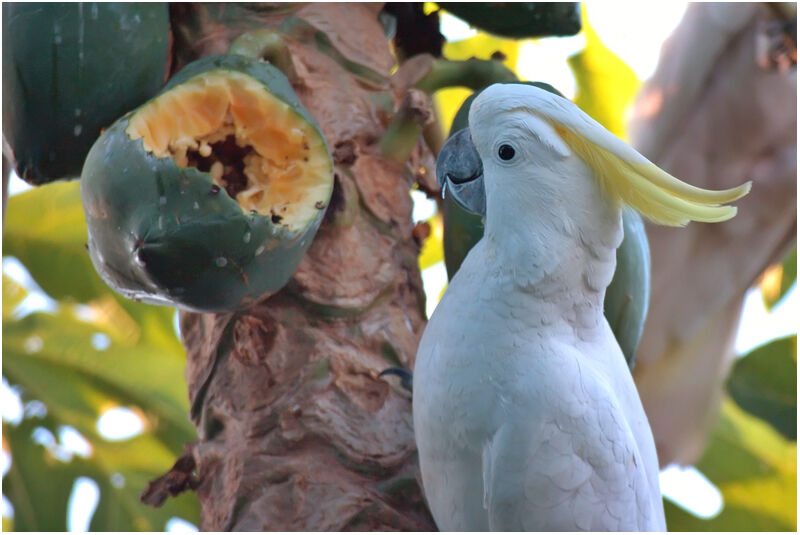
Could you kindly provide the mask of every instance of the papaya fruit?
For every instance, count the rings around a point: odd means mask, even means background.
[[[333,161],[318,125],[296,97],[286,77],[276,67],[256,59],[232,54],[201,58],[178,72],[156,97],[119,119],[101,135],[89,152],[81,176],[81,193],[89,234],[88,249],[96,269],[108,285],[126,297],[197,311],[228,311],[247,307],[281,288],[292,275],[313,238],[325,212],[333,187]]]
[[[167,3],[15,3],[3,3],[3,64],[2,68],[4,153],[11,159],[18,175],[31,184],[37,185],[61,179],[73,179],[79,177],[86,154],[102,130],[126,112],[155,95],[163,85],[169,70],[170,56],[170,27]]]
[[[613,278],[607,289],[604,304],[604,313],[631,369],[635,363],[635,354],[641,339],[649,305],[650,287],[650,252],[644,224],[640,215],[635,210],[625,209],[622,216],[624,239],[617,251],[616,258],[617,264]]]
[[[581,21],[579,3],[565,2],[448,2],[438,4],[442,8],[477,28],[500,37],[517,39],[535,37],[576,35],[581,29]]]
[[[635,211],[625,209],[622,215],[624,238],[616,254],[617,265],[613,279],[607,289],[604,304],[604,314],[622,350],[630,369],[634,366],[636,353],[642,334],[649,304],[650,286],[650,260],[649,245],[641,216]],[[482,217],[469,213],[448,195],[443,202],[443,248],[448,278],[452,279],[469,251],[482,238],[484,229]],[[466,99],[455,115],[450,132],[451,136],[468,125],[469,106],[481,91],[477,91]],[[562,96],[557,90],[548,84],[537,82],[518,82],[537,86]]]

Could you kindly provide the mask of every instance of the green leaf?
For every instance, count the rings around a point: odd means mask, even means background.
[[[107,292],[107,287],[95,273],[85,245],[87,241],[86,225],[80,198],[80,184],[76,182],[52,183],[45,188],[36,188],[9,198],[3,233],[3,254],[18,257],[45,292],[56,300],[71,299],[83,302],[89,301]]]
[[[23,301],[27,295],[27,292],[24,287],[12,279],[3,274],[2,283],[2,300],[3,320],[5,320],[12,315],[14,308]]]
[[[700,519],[666,500],[667,528],[671,531],[796,531],[796,465],[797,447],[796,442],[785,439],[764,422],[744,412],[729,400],[725,400],[719,422],[712,433],[709,445],[696,467],[721,491],[724,502],[722,512],[710,519]]]
[[[86,435],[93,433],[94,422],[105,409],[115,405],[134,404],[146,415],[156,433],[169,431],[163,438],[179,451],[181,438],[192,439],[193,428],[188,419],[188,405],[183,377],[184,355],[143,344],[127,345],[118,340],[113,340],[110,347],[103,351],[95,349],[90,341],[97,333],[109,335],[108,331],[74,318],[67,311],[56,314],[36,313],[3,325],[3,340],[4,374],[23,387],[55,413],[61,413],[63,423],[73,426]],[[170,435],[174,429],[181,430],[180,437]]]
[[[158,509],[139,502],[139,495],[149,481],[159,476],[171,467],[175,460],[174,453],[148,435],[141,435],[125,442],[117,443],[102,442],[97,445],[91,463],[86,463],[89,475],[97,482],[100,489],[100,500],[90,525],[91,531],[123,531],[127,530],[150,531],[164,531],[168,520],[173,517],[180,517],[196,523],[199,515],[199,507],[196,496],[190,492],[168,500]]]
[[[17,319],[12,310],[28,295],[25,288],[4,275],[3,280],[3,374],[12,385],[21,389],[23,401],[39,400],[48,409],[45,419],[25,418],[18,427],[4,424],[4,448],[11,456],[11,466],[4,479],[4,493],[14,507],[13,527],[18,530],[66,530],[67,500],[77,477],[93,478],[100,490],[100,498],[90,528],[97,531],[163,530],[168,519],[176,516],[197,523],[198,507],[196,496],[189,492],[157,509],[141,504],[138,497],[149,481],[165,473],[182,453],[183,444],[197,438],[190,420],[184,375],[185,355],[173,328],[174,309],[139,304],[114,294],[97,275],[84,248],[86,234],[78,183],[56,183],[10,198],[4,233],[5,253],[18,257],[45,292],[60,301],[55,314],[38,312]],[[71,426],[85,437],[91,446],[91,456],[63,462],[31,439],[32,429],[42,426],[56,435],[62,426]],[[119,406],[130,408],[142,418],[145,431],[127,441],[108,441],[97,432],[97,420],[107,409]],[[101,334],[111,343],[106,349],[97,349],[91,339]]]
[[[771,311],[781,301],[796,282],[797,278],[797,246],[787,255],[782,262],[769,268],[762,277],[760,287],[766,308]]]
[[[60,425],[72,426],[91,442],[92,454],[88,459],[73,459],[69,464],[56,460],[43,461],[44,452],[28,464],[26,456],[31,449],[30,435],[7,433],[5,437],[11,451],[12,461],[8,478],[16,478],[14,484],[5,486],[6,495],[17,510],[29,508],[26,496],[39,494],[40,478],[49,483],[48,473],[54,472],[52,484],[63,488],[53,490],[44,511],[34,510],[36,522],[15,518],[15,527],[37,526],[63,509],[75,478],[82,476],[93,478],[100,488],[100,501],[92,523],[92,530],[162,530],[170,517],[177,516],[197,522],[197,497],[191,495],[168,501],[163,508],[155,509],[140,503],[137,498],[148,482],[167,471],[181,452],[183,444],[195,438],[195,432],[187,417],[188,410],[183,373],[184,360],[182,355],[140,342],[132,345],[111,337],[108,332],[96,325],[78,320],[62,307],[58,314],[35,313],[16,321],[4,322],[3,337],[4,374],[12,385],[22,386],[24,400],[36,399],[44,403],[48,410],[47,421],[40,424],[54,431]],[[130,407],[140,415],[145,425],[145,432],[129,440],[118,442],[107,441],[97,432],[97,419],[105,410],[117,406]],[[98,333],[106,334],[112,341],[110,347],[102,351],[92,347],[91,338]],[[63,525],[57,528],[47,526],[30,528],[65,530]],[[125,482],[121,489],[113,484],[120,480]]]
[[[766,421],[787,438],[797,440],[797,336],[791,336],[775,340],[755,349],[747,355],[737,360],[727,381],[727,388],[732,397],[741,408],[753,415]]]
[[[442,2],[439,6],[471,25],[493,34],[516,39],[521,38],[575,35],[581,28],[577,3],[567,2]]]
[[[100,441],[92,443],[92,454],[89,458],[74,457],[66,462],[58,459],[44,446],[30,442],[31,433],[41,423],[35,419],[26,419],[17,427],[7,424],[3,426],[4,440],[8,447],[12,462],[3,483],[4,493],[14,505],[14,528],[18,531],[66,531],[69,496],[77,478],[88,477],[98,485],[100,498],[89,528],[95,531],[163,531],[168,520],[173,517],[196,519],[198,515],[198,505],[195,497],[191,494],[168,500],[162,508],[152,508],[139,502],[138,496],[149,480],[163,473],[162,465],[169,467],[175,457],[151,436],[142,435],[127,441],[115,443]]]
[[[587,18],[585,5],[581,5],[583,32],[586,38],[586,45],[581,51],[567,59],[576,80],[577,92],[574,101],[584,111],[621,139],[626,139],[625,112],[628,106],[632,103],[641,83],[631,68],[605,46],[591,26]]]
[[[668,532],[691,532],[708,531],[712,532],[771,531],[792,531],[787,525],[775,520],[773,516],[750,509],[733,506],[726,507],[724,514],[709,520],[699,518],[669,501],[665,498],[664,503]]]
[[[3,493],[10,501],[14,508],[13,528],[17,531],[67,531],[67,509],[70,492],[78,474],[71,468],[51,455],[44,446],[32,442],[30,438],[33,430],[37,425],[35,421],[25,420],[17,427],[3,422],[3,445],[13,460],[3,480]]]

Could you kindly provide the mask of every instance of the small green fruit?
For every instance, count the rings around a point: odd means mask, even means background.
[[[550,36],[565,36],[577,34],[581,28],[581,21],[579,3],[565,2],[449,2],[440,4],[440,6],[475,27],[498,36],[508,38],[524,38]]]
[[[123,114],[155,95],[164,83],[169,69],[170,29],[167,3],[33,3],[5,2],[3,6],[3,59],[2,76],[3,98],[3,133],[7,151],[19,176],[34,185],[78,177],[87,154],[100,132]]]

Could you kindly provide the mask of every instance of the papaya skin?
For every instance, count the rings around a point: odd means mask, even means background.
[[[41,185],[57,180],[71,180],[79,177],[86,155],[102,131],[122,115],[155,95],[162,87],[170,68],[170,22],[167,3],[37,3],[5,2],[3,6],[3,119],[4,153],[11,158],[17,174],[31,185]]]
[[[274,214],[245,211],[209,174],[191,166],[181,167],[169,156],[159,157],[146,149],[144,138],[132,139],[128,128],[131,122],[148,104],[124,116],[106,131],[88,153],[81,177],[81,192],[89,234],[89,252],[96,269],[109,286],[129,298],[201,312],[230,311],[248,307],[277,291],[288,282],[317,231],[328,203],[333,184],[332,165],[326,144],[316,124],[294,94],[285,76],[273,66],[240,56],[230,55],[204,58],[188,65],[165,86],[162,95],[192,79],[210,72],[244,74],[259,82],[271,95],[288,104],[298,121],[311,125],[318,136],[329,164],[319,178],[328,185],[318,199],[314,199],[315,212],[295,230]]]
[[[612,280],[607,289],[604,304],[604,313],[616,337],[631,370],[635,364],[635,354],[641,339],[649,305],[650,291],[650,272],[651,268],[649,244],[641,216],[633,210],[624,209],[622,218],[624,234],[623,242],[617,250],[617,266]]]
[[[550,36],[565,36],[577,34],[581,28],[581,24],[579,4],[570,2],[447,2],[439,5],[444,9],[483,31],[502,37],[515,39]]]

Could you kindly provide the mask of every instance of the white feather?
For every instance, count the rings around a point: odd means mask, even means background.
[[[615,268],[615,251],[622,238],[619,207],[609,203],[585,163],[571,151],[542,117],[558,114],[562,121],[593,123],[571,103],[541,95],[528,99],[512,85],[490,87],[474,101],[470,118],[470,131],[484,167],[487,208],[484,237],[469,253],[445,293],[427,327],[419,347],[414,374],[413,413],[424,491],[440,530],[665,530],[664,516],[658,484],[658,464],[650,428],[623,356],[603,315],[603,297]],[[498,157],[498,146],[512,144],[516,156],[508,162]],[[530,114],[538,106],[547,107],[547,113]]]
[[[651,163],[633,148],[609,132],[606,128],[582,111],[579,107],[569,100],[534,86],[519,84],[494,84],[482,92],[470,107],[469,124],[483,124],[499,113],[503,114],[517,110],[521,110],[547,119],[553,123],[561,124],[580,134],[594,144],[632,163],[645,164]],[[552,136],[558,137],[553,130]],[[555,140],[546,143],[557,143]]]

